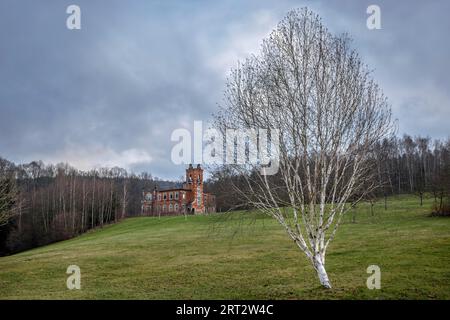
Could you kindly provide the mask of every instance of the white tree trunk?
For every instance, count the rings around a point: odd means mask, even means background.
[[[325,288],[330,289],[331,287],[330,280],[329,282],[328,276],[326,271],[325,266],[322,259],[318,253],[314,258],[314,266],[317,272],[319,279],[320,282]]]

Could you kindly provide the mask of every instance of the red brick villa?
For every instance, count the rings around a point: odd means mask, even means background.
[[[178,186],[160,190],[156,186],[153,191],[143,191],[142,210],[143,215],[166,215],[189,214],[198,214],[215,212],[216,208],[215,200],[215,196],[209,193],[203,193],[203,170],[199,164],[195,169],[191,163],[186,171],[186,181]]]

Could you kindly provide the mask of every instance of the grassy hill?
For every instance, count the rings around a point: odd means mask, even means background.
[[[410,196],[389,198],[387,212],[381,202],[375,205],[374,215],[362,204],[356,209],[356,222],[347,216],[328,252],[327,267],[333,287],[332,291],[320,288],[314,272],[304,256],[273,220],[249,214],[199,216],[155,218],[143,217],[127,219],[121,223],[88,233],[76,238],[0,259],[0,299],[236,299],[397,299],[450,299],[450,219],[427,217],[432,202],[430,198],[420,207],[418,198]],[[371,263],[381,267],[381,290],[368,290],[366,286],[366,269]],[[67,267],[74,264],[81,268],[81,290],[66,289]]]

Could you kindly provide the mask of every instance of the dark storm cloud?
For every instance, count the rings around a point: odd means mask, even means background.
[[[337,29],[349,32],[354,38],[354,44],[363,58],[374,71],[374,77],[380,84],[389,98],[393,108],[394,114],[399,120],[399,134],[407,133],[415,135],[429,135],[435,138],[446,138],[450,136],[449,126],[444,121],[450,117],[450,64],[448,60],[450,53],[450,43],[445,40],[450,29],[450,22],[447,18],[450,7],[449,1],[359,1],[357,6],[354,1],[340,1],[338,5],[327,7],[327,16],[337,16],[341,12],[350,19],[338,19]],[[356,19],[351,17],[357,17],[359,12],[363,11],[370,4],[377,4],[381,7],[382,25],[382,30],[369,30]]]
[[[389,97],[402,132],[444,137],[449,133],[446,122],[450,115],[448,81],[450,48],[446,39],[450,24],[445,16],[449,6],[446,1],[427,3],[408,1],[225,1],[21,1],[1,1],[0,9],[0,155],[19,162],[41,159],[47,162],[65,161],[84,169],[99,165],[120,165],[136,171],[147,170],[158,176],[176,178],[182,174],[184,168],[175,166],[170,162],[170,135],[173,129],[181,127],[191,128],[194,120],[208,120],[221,100],[227,71],[247,55],[258,50],[261,40],[290,9],[307,5],[320,14],[333,32],[347,32],[354,37],[354,46],[374,71],[374,75]],[[382,30],[369,31],[366,27],[366,8],[371,3],[379,4],[382,11]],[[66,30],[66,9],[69,4],[80,5],[82,13],[82,29],[78,31]]]

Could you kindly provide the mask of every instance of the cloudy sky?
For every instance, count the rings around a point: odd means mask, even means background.
[[[365,61],[374,71],[374,77],[380,84],[389,98],[395,115],[399,122],[399,134],[428,135],[434,138],[447,138],[450,134],[450,62],[449,20],[450,4],[449,0],[425,1],[342,1],[267,1],[147,0],[143,1],[61,0],[0,0],[0,156],[19,163],[42,159],[45,163],[67,162],[81,169],[117,165],[136,172],[147,171],[161,178],[179,178],[185,168],[171,164],[170,151],[175,143],[170,141],[171,132],[177,128],[192,129],[194,120],[208,120],[221,102],[226,75],[238,60],[258,51],[261,41],[290,9],[307,6],[322,16],[325,23],[333,33],[348,32],[354,39],[353,44]],[[372,3],[381,7],[382,30],[369,30],[366,26],[366,9]],[[66,25],[66,9],[71,3],[81,7],[81,30],[67,30]]]

